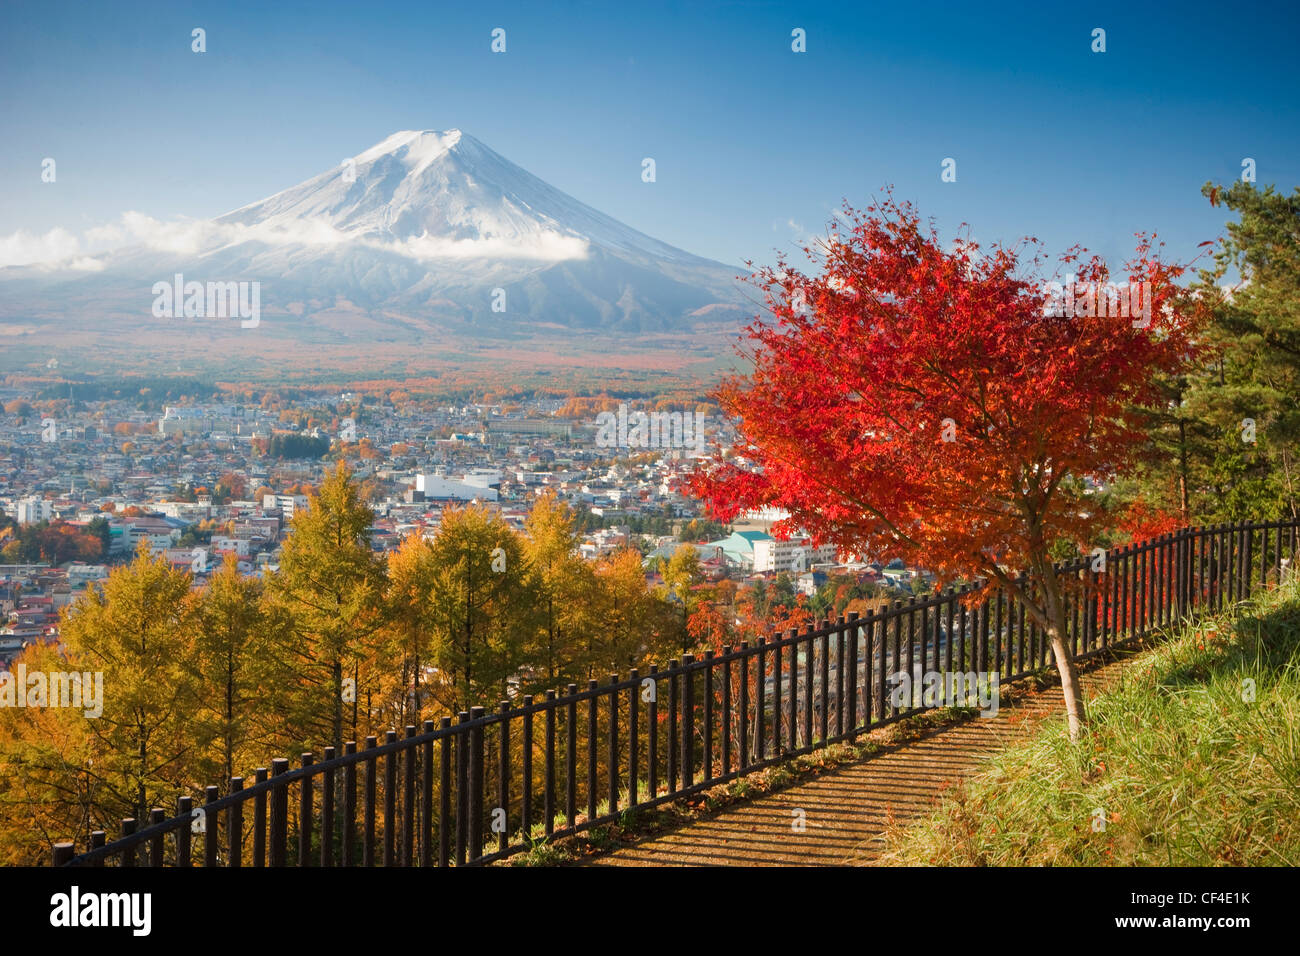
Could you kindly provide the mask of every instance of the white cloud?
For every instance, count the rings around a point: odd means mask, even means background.
[[[453,239],[425,234],[399,242],[367,243],[375,247],[420,260],[439,259],[466,259],[481,258],[531,260],[552,262],[587,258],[588,242],[584,239],[548,230],[531,235],[522,235],[514,238],[492,237],[477,239]]]
[[[112,224],[88,228],[83,234],[88,242],[110,244],[122,241],[125,235],[123,230]]]
[[[57,227],[42,235],[20,230],[8,236],[0,236],[0,267],[19,265],[39,264],[57,261],[76,255],[80,250],[79,240],[74,234],[62,228]]]
[[[191,256],[246,242],[257,242],[269,245],[337,245],[353,242],[420,261],[485,258],[553,262],[587,258],[589,243],[584,239],[550,230],[499,237],[456,239],[425,234],[403,240],[384,240],[373,232],[343,232],[323,219],[304,219],[281,223],[246,224],[184,219],[163,222],[140,212],[124,212],[119,220],[85,229],[80,237],[65,229],[56,228],[40,237],[22,230],[0,239],[0,267],[12,265],[40,265],[86,271],[103,269],[106,263],[95,258],[120,247],[138,245],[154,251]]]

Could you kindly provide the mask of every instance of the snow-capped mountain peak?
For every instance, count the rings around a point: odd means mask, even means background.
[[[648,256],[676,262],[708,262],[636,231],[559,191],[458,129],[397,132],[332,170],[219,218],[216,222],[295,233],[293,226],[308,222],[337,231],[340,239],[366,239],[381,243],[396,242],[415,258],[472,258],[478,251],[487,257],[551,260],[584,258],[589,242],[636,256]],[[488,242],[481,250],[465,243]]]
[[[459,128],[441,132],[428,130],[408,130],[395,133],[354,157],[357,164],[369,163],[385,155],[394,155],[406,162],[408,166],[414,166],[416,172],[458,144],[463,136]]]

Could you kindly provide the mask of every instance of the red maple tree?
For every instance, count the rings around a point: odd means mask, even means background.
[[[1145,541],[1156,537],[1175,533],[1184,525],[1185,519],[1177,513],[1154,506],[1142,499],[1137,499],[1129,504],[1128,508],[1117,523],[1116,529],[1133,542]]]
[[[685,486],[708,502],[714,517],[727,522],[742,512],[772,505],[791,514],[774,529],[779,535],[802,531],[845,552],[901,558],[934,571],[941,582],[978,577],[1012,591],[1048,634],[1062,681],[1072,738],[1087,722],[1077,672],[1065,645],[1064,581],[1054,568],[1050,549],[1062,538],[1088,550],[1107,519],[1096,506],[1090,483],[1106,483],[1127,468],[1145,436],[1143,411],[1161,400],[1155,376],[1176,371],[1193,353],[1193,319],[1175,282],[1184,269],[1159,261],[1154,237],[1141,237],[1126,280],[1150,283],[1148,318],[1089,314],[1081,296],[1071,315],[1054,315],[1042,280],[1020,274],[1020,248],[983,250],[967,237],[943,247],[933,225],[924,228],[912,206],[887,197],[859,212],[848,206],[821,243],[803,250],[817,269],[807,276],[784,259],[753,274],[772,314],[749,325],[741,343],[751,347],[752,372],[724,380],[716,399],[739,424],[736,446],[698,469]],[[1109,279],[1104,262],[1074,249],[1061,257],[1062,267],[1077,271],[1076,287],[1097,289]],[[1044,258],[1035,250],[1030,272],[1040,269]]]

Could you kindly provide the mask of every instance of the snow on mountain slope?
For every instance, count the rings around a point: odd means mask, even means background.
[[[472,137],[454,129],[446,132],[408,131],[397,133],[353,158],[354,166],[330,171],[273,196],[220,217],[217,222],[289,230],[306,221],[326,222],[344,236],[405,244],[405,249],[418,256],[471,258],[481,253],[547,260],[583,258],[588,241],[623,253],[689,262],[705,261],[629,228],[565,194],[500,156]]]

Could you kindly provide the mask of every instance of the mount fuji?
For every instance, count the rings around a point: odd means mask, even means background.
[[[685,252],[625,225],[551,186],[460,130],[398,132],[325,173],[212,220],[160,223],[134,213],[123,218],[125,246],[60,264],[0,268],[0,322],[29,321],[35,331],[49,323],[111,327],[122,321],[153,326],[151,285],[177,275],[202,282],[258,281],[261,288],[262,328],[276,336],[318,342],[419,341],[441,333],[472,340],[518,341],[539,336],[570,339],[578,332],[609,332],[623,336],[675,334],[736,324],[749,306],[737,278],[741,270]]]

